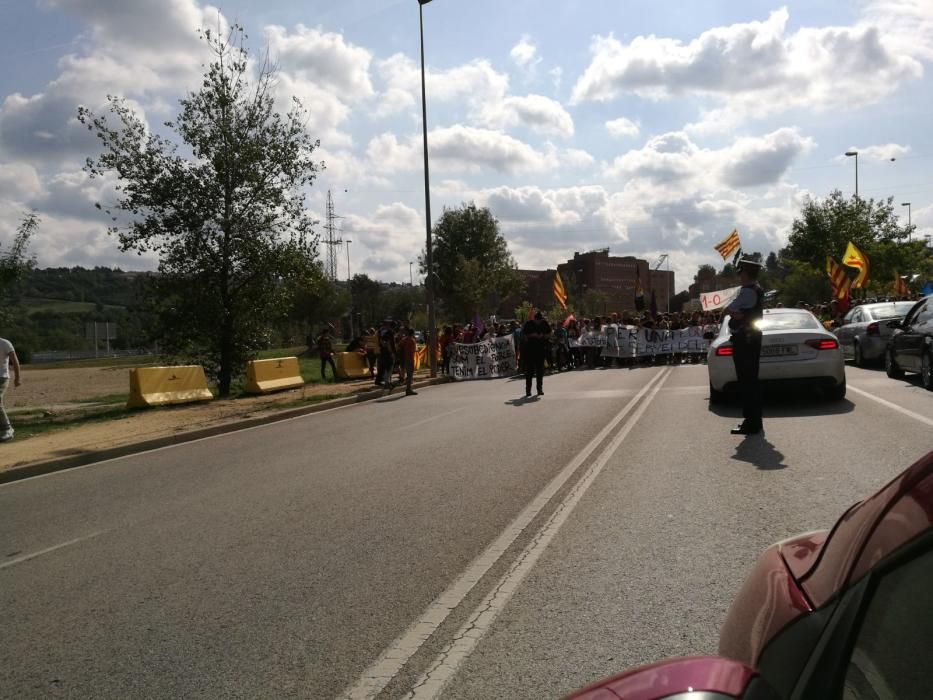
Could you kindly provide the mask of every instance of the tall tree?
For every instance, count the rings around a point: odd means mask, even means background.
[[[228,395],[233,375],[267,342],[272,322],[283,315],[302,280],[315,278],[316,240],[301,189],[312,182],[319,167],[311,158],[319,144],[305,132],[306,112],[296,98],[285,117],[275,111],[272,93],[275,71],[268,58],[258,61],[255,80],[242,29],[235,25],[225,37],[205,30],[201,35],[213,55],[200,88],[180,101],[180,115],[163,126],[177,134],[185,148],[149,130],[123,99],[110,97],[110,111],[117,124],[82,107],[77,118],[102,141],[103,154],[87,161],[86,169],[93,177],[115,172],[119,182],[117,203],[106,212],[118,223],[117,211],[130,221],[126,227],[112,226],[124,251],[155,251],[159,256],[158,293],[164,346],[172,353],[202,361],[217,378],[220,395]]]
[[[27,253],[29,241],[38,228],[40,221],[39,216],[34,212],[24,213],[12,242],[7,251],[3,252],[0,246],[0,302],[4,302],[14,290],[16,284],[26,272],[35,266],[35,262]],[[0,303],[0,321],[6,320],[7,314],[5,304]]]
[[[826,256],[830,256],[840,262],[850,240],[869,257],[871,265],[867,294],[885,294],[890,292],[895,272],[903,274],[915,272],[923,273],[930,268],[920,242],[907,243],[909,228],[901,224],[894,211],[893,198],[879,201],[857,197],[846,198],[837,190],[822,200],[808,199],[793,224],[787,247],[780,252],[781,259],[793,269],[784,279],[784,287],[789,296],[812,302],[825,301],[830,289],[825,273]]]
[[[894,211],[893,198],[878,201],[859,197],[845,198],[840,191],[835,190],[823,200],[808,199],[804,204],[799,217],[794,220],[787,247],[782,252],[783,257],[805,262],[814,267],[824,268],[827,255],[841,258],[850,240],[866,253],[877,243],[897,241],[908,238],[907,226],[901,226]]]
[[[499,301],[522,292],[522,281],[504,238],[499,231],[498,222],[488,208],[479,208],[472,202],[455,209],[446,209],[433,230],[433,254],[435,290],[452,317],[465,320],[496,307]],[[424,255],[420,258],[422,273],[426,274]]]

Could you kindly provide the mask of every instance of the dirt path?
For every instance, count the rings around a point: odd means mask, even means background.
[[[96,367],[45,369],[24,367],[22,374],[22,383],[20,387],[10,387],[4,398],[4,403],[7,408],[42,408],[70,403],[79,403],[103,396],[118,394],[127,394],[129,390],[129,367]]]
[[[370,379],[325,385],[307,385],[303,388],[265,396],[213,401],[185,406],[170,407],[130,412],[125,417],[88,423],[14,440],[0,445],[0,470],[16,466],[104,449],[211,426],[275,412],[306,397],[326,395],[346,395],[368,391],[374,388]],[[81,382],[101,369],[85,370],[45,370],[54,376],[48,380],[55,386],[62,387],[58,372],[72,372],[72,381]],[[127,382],[125,368],[111,373],[121,378],[121,388]],[[32,396],[42,396],[41,391],[49,391],[49,387],[41,390],[37,388]],[[96,384],[95,396],[102,394],[101,384]],[[34,378],[25,376],[23,387]]]

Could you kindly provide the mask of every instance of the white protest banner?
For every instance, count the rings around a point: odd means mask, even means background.
[[[454,343],[451,361],[451,373],[456,380],[468,380],[512,376],[517,370],[516,355],[512,335],[493,338],[478,343],[470,344]]]
[[[570,339],[570,347],[605,347],[607,344],[607,337],[605,331],[590,331],[580,335],[578,339]]]
[[[732,288],[704,293],[699,298],[700,304],[703,310],[715,310],[729,305],[738,295],[741,287],[732,287]]]
[[[680,353],[705,353],[709,346],[709,341],[704,338],[704,328],[699,326],[692,326],[684,329],[670,330],[638,329],[636,352],[637,356],[644,356]]]
[[[694,326],[676,330],[659,330],[629,326],[619,326],[617,330],[611,326],[606,329],[607,342],[602,351],[602,357],[620,357],[625,358],[682,353],[700,354],[707,352],[710,341],[704,338],[704,334],[712,329],[708,327]]]

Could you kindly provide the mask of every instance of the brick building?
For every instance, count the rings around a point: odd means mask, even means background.
[[[651,270],[648,262],[631,256],[618,257],[609,255],[608,249],[582,253],[575,253],[573,258],[557,266],[568,294],[573,298],[579,298],[588,291],[601,292],[607,296],[607,313],[635,310],[636,279],[639,275],[644,290],[646,307],[650,304],[651,292],[653,288],[659,310],[667,310],[668,299],[674,295],[674,272],[665,270]],[[552,288],[555,269],[542,270],[519,270],[526,284],[526,291],[522,298],[541,308],[550,310],[555,304]],[[508,315],[522,300],[508,300],[499,311],[503,315]]]

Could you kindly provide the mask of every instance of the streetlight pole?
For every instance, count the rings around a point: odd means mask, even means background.
[[[418,0],[419,4],[420,49],[421,61],[423,136],[426,225],[426,253],[425,257],[426,271],[425,288],[428,319],[428,351],[430,367],[430,377],[437,377],[437,369],[434,296],[434,279],[431,222],[429,178],[428,141],[427,131],[425,63],[424,54],[423,7],[432,0]]]
[[[850,157],[855,156],[855,195],[857,199],[858,197],[858,151],[853,150],[845,152],[845,156]]]
[[[413,287],[413,263],[411,260],[409,264],[410,270],[410,286]]]
[[[911,202],[905,202],[900,205],[908,207],[908,242],[910,243],[912,239],[911,218]]]
[[[349,246],[352,240],[346,239],[345,241],[346,245],[347,263],[347,279],[349,284],[351,279],[350,266],[350,255]]]

